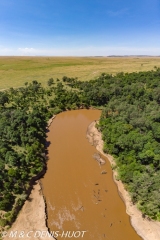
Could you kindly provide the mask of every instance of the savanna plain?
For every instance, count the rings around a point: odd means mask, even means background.
[[[56,79],[57,78],[61,79],[64,75],[65,76],[72,78],[76,77],[80,80],[84,81],[96,78],[103,72],[114,75],[120,72],[128,73],[133,72],[148,71],[154,69],[155,66],[160,68],[160,57],[142,57],[137,56],[133,57],[0,57],[0,89],[7,89],[12,87],[14,88],[24,86],[25,81],[29,83],[35,80],[42,83],[43,86],[46,86],[48,79],[52,78]]]

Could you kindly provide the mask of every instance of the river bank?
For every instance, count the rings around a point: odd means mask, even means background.
[[[125,203],[126,207],[126,211],[127,213],[130,217],[131,223],[134,228],[139,235],[145,240],[159,240],[160,238],[160,222],[153,221],[142,217],[142,214],[132,202],[128,192],[125,190],[124,186],[121,181],[117,181],[116,178],[117,174],[116,170],[113,170],[113,178],[118,188],[119,193]],[[93,121],[89,126],[87,130],[87,138],[90,143],[95,146],[98,151],[102,154],[107,157],[111,164],[111,165],[115,165],[115,162],[112,156],[103,152],[103,142],[101,133],[99,132],[95,126],[97,121]]]
[[[24,235],[23,239],[27,240],[28,238],[26,234],[29,232],[29,237],[36,239],[43,239],[47,240],[52,238],[46,235],[44,238],[44,235],[39,236],[39,234],[47,234],[48,230],[46,223],[46,208],[44,199],[39,181],[38,180],[34,186],[33,184],[33,189],[29,198],[25,203],[16,220],[9,231],[7,237],[3,238],[5,240],[10,240],[9,233],[17,231],[17,237],[13,238],[17,240],[20,238],[19,235],[23,230],[25,235]],[[136,230],[139,235],[145,240],[160,240],[160,223],[153,222],[142,218],[141,212],[137,210],[137,209],[131,202],[129,195],[125,190],[123,185],[120,181],[116,181],[116,172],[114,172],[114,180],[118,186],[119,192],[126,204],[126,210],[129,216],[131,216],[131,222],[133,226]],[[89,140],[92,145],[96,146],[97,150],[102,154],[104,154],[102,150],[103,148],[103,142],[101,138],[101,135],[95,127],[96,122],[92,122],[94,123],[90,124],[87,131]],[[106,154],[106,156],[113,165],[114,161],[112,156]],[[37,235],[35,237],[34,235],[37,231]]]
[[[7,236],[2,239],[7,240],[14,238],[16,240],[20,240],[18,239],[23,238],[25,240],[29,239],[29,238],[38,240],[39,239],[46,239],[44,240],[55,239],[50,237],[49,236],[48,229],[46,225],[46,213],[45,209],[46,209],[44,197],[43,197],[41,185],[39,181],[36,181],[35,185],[34,185],[31,193],[28,200],[26,200],[16,220],[13,224],[12,226],[6,234]]]
[[[28,198],[25,202],[16,219],[16,220],[11,227],[4,235],[6,235],[1,239],[6,240],[8,240],[14,237],[15,240],[17,240],[23,237],[24,240],[26,240],[29,238],[33,238],[37,240],[40,239],[46,239],[44,240],[54,239],[53,237],[49,236],[49,230],[47,227],[47,220],[46,207],[45,200],[43,195],[42,188],[40,180],[38,180],[33,184],[33,188]],[[49,119],[47,126],[47,130],[48,129],[56,116],[54,115],[53,117]],[[35,178],[41,178],[37,176],[36,176]],[[42,175],[40,172],[40,176]]]

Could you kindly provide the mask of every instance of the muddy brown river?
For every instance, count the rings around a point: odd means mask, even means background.
[[[48,140],[50,144],[48,148],[49,159],[48,164],[48,169],[42,181],[43,187],[43,192],[46,199],[48,218],[48,226],[51,232],[55,232],[58,240],[63,239],[75,239],[96,240],[100,240],[104,239],[109,240],[138,240],[143,239],[137,235],[137,234],[131,225],[129,216],[126,213],[125,205],[120,197],[118,193],[117,187],[113,180],[110,164],[106,158],[106,164],[102,166],[93,158],[94,153],[98,153],[94,146],[91,146],[86,137],[86,131],[89,124],[93,121],[99,119],[101,111],[97,110],[76,110],[74,111],[68,111],[57,115],[50,127],[50,131],[48,133]],[[108,172],[102,175],[102,171]]]

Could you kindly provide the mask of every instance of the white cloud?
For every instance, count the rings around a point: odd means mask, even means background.
[[[13,55],[14,54],[14,50],[6,47],[0,46],[0,56],[6,56]]]
[[[22,55],[32,55],[36,54],[37,50],[33,48],[29,48],[25,47],[27,48],[18,48],[18,52]]]
[[[160,55],[160,46],[159,48],[149,47],[142,48],[130,47],[120,46],[122,47],[110,46],[104,46],[100,47],[96,46],[92,46],[68,48],[49,48],[44,49],[28,48],[29,47],[14,49],[5,48],[1,46],[0,47],[0,56],[98,56],[119,55],[156,55],[154,56]]]
[[[108,15],[112,17],[115,17],[128,14],[129,9],[127,8],[123,8],[125,9],[116,10],[118,11],[113,11],[111,10],[107,11]]]

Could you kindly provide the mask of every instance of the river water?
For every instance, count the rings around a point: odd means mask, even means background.
[[[129,217],[126,213],[125,205],[120,197],[118,193],[117,187],[114,182],[112,176],[112,171],[109,163],[106,158],[106,165],[100,166],[93,156],[97,151],[94,146],[91,146],[86,138],[86,131],[89,124],[93,121],[99,119],[101,111],[97,110],[76,110],[74,111],[68,111],[57,115],[50,127],[47,140],[50,144],[48,148],[48,153],[49,159],[47,172],[42,180],[44,196],[45,196],[47,205],[48,221],[48,226],[50,230],[56,232],[57,239],[71,239],[100,240],[104,239],[109,240],[139,240],[141,239],[131,226]],[[106,171],[106,174],[102,174],[102,171]]]

